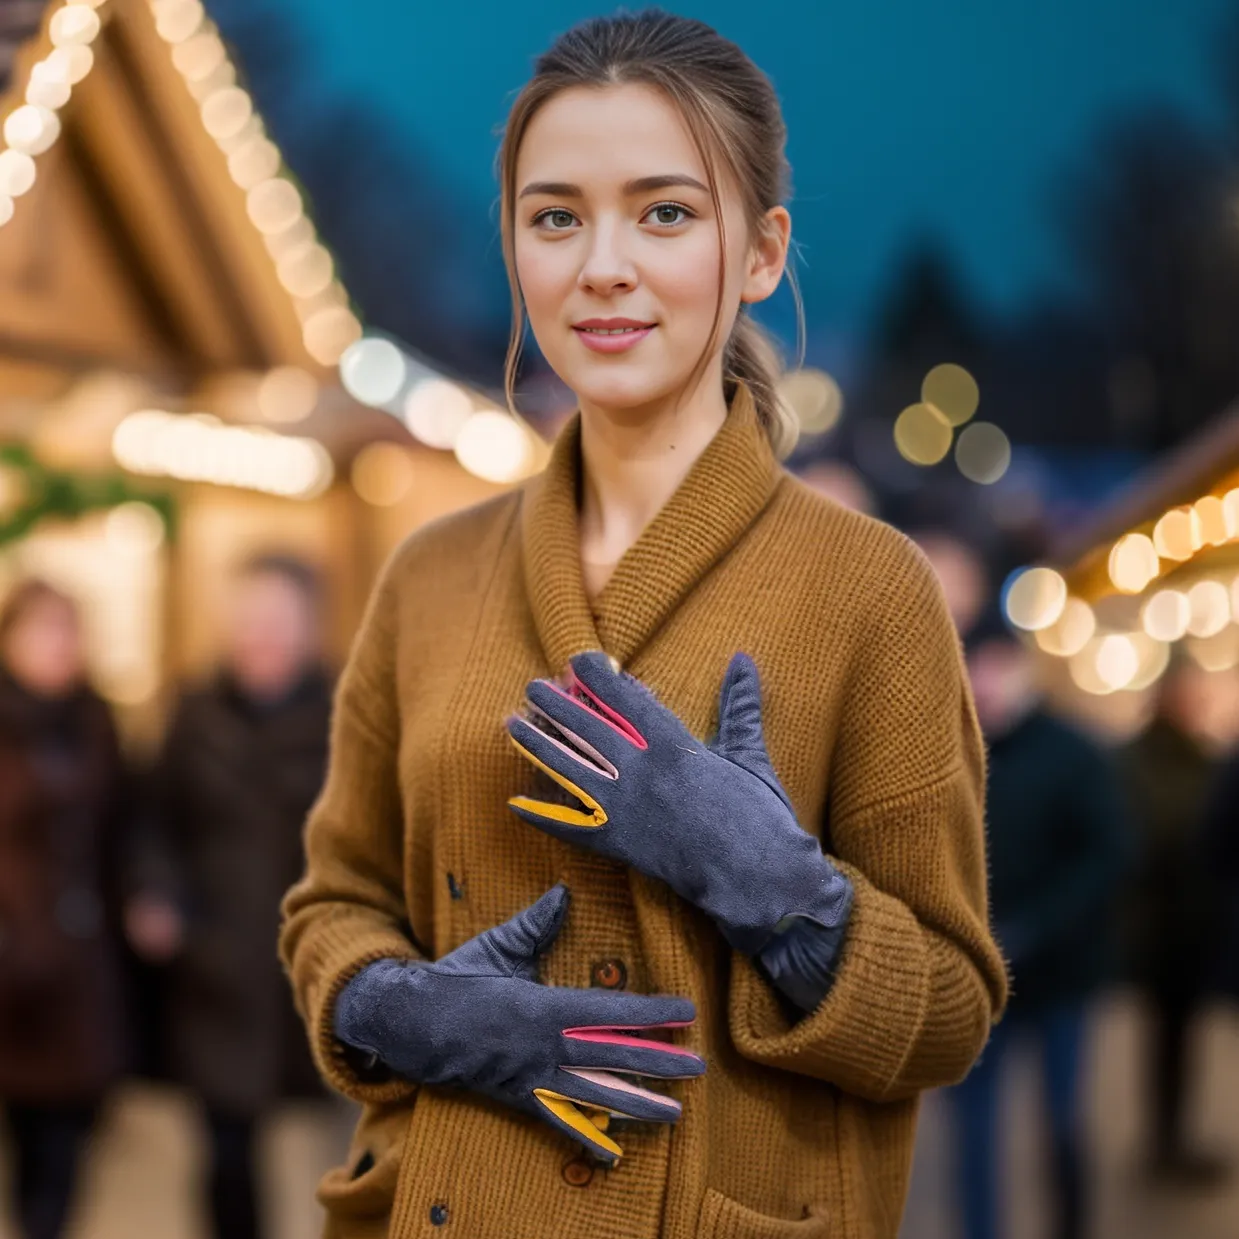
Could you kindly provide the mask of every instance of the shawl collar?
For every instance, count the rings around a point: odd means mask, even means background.
[[[597,624],[586,599],[581,571],[577,511],[580,465],[579,414],[562,430],[545,471],[527,485],[522,502],[522,541],[526,589],[540,642],[550,667],[558,672],[573,655],[588,649],[602,649],[625,665],[632,660],[705,575],[739,540],[768,503],[782,475],[757,418],[750,392],[739,386],[725,422],[675,492],[620,561],[596,602]]]

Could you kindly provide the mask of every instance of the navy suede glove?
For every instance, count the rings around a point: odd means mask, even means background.
[[[686,1027],[695,1018],[694,1006],[688,999],[541,985],[536,978],[536,960],[557,936],[566,912],[569,892],[561,883],[513,919],[476,937],[434,963],[382,960],[367,967],[349,982],[337,1000],[333,1027],[341,1042],[376,1055],[397,1074],[424,1084],[462,1086],[546,1121],[608,1162],[620,1158],[622,1148],[580,1109],[654,1122],[675,1122],[682,1108],[674,1099],[643,1088],[611,1072],[669,1079],[704,1074],[705,1061],[685,1048],[625,1034],[636,1030]]]
[[[841,936],[852,907],[852,884],[828,861],[816,839],[801,829],[767,755],[762,728],[759,677],[752,660],[740,653],[731,660],[722,685],[717,739],[706,746],[636,678],[615,671],[604,653],[577,655],[564,684],[538,679],[527,687],[528,714],[509,719],[508,730],[519,750],[567,793],[562,804],[521,795],[508,802],[520,816],[555,837],[583,846],[666,882],[677,893],[712,917],[731,946],[752,957],[792,918],[805,918]]]

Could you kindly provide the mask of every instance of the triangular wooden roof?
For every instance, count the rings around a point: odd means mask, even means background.
[[[226,154],[205,129],[198,105],[157,28],[149,0],[109,0],[98,10],[104,26],[93,43],[94,65],[59,113],[63,130],[52,149],[36,158],[38,177],[32,190],[16,200],[14,217],[0,229],[0,374],[12,369],[19,393],[33,374],[45,369],[69,375],[103,367],[141,373],[184,389],[211,372],[295,364],[326,378],[328,372],[306,350],[296,301],[277,279],[275,262],[247,212],[245,192],[229,176]],[[48,5],[41,28],[17,53],[0,116],[21,105],[32,65],[51,51],[49,24],[60,4]]]

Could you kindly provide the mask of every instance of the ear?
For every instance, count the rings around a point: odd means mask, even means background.
[[[771,296],[781,280],[786,266],[791,234],[791,218],[786,208],[780,205],[769,209],[756,227],[748,255],[748,263],[740,300],[745,303],[761,302]]]

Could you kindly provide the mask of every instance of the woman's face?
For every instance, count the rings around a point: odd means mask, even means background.
[[[679,396],[709,343],[719,296],[719,234],[705,166],[677,109],[653,88],[632,84],[599,88],[571,88],[553,97],[536,113],[525,134],[517,159],[514,245],[517,274],[531,328],[548,362],[583,404],[614,413],[648,408]],[[775,207],[773,237],[751,242],[739,194],[725,177],[719,185],[726,239],[722,312],[708,375],[718,376],[722,349],[742,300],[759,300],[771,293],[781,275],[786,249],[786,211]]]
[[[84,660],[79,623],[73,610],[63,601],[48,597],[32,602],[10,630],[4,651],[5,661],[12,675],[31,691],[49,696],[62,696],[77,684],[84,672]]]

